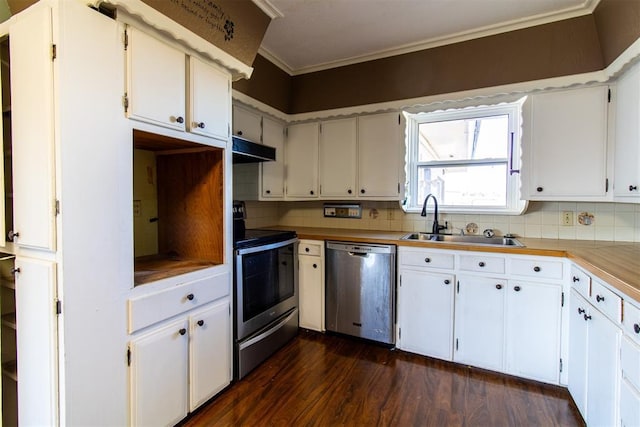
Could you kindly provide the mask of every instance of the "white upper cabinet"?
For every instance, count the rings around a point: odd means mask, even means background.
[[[210,137],[226,140],[229,134],[229,114],[231,103],[229,75],[193,57],[189,57],[189,80],[189,106],[190,116],[188,126],[190,132]]]
[[[281,199],[284,197],[285,159],[284,125],[280,122],[264,117],[263,120],[263,143],[276,149],[276,161],[261,162],[261,197],[268,200],[277,199]]]
[[[10,41],[11,59],[11,72],[13,164],[14,221],[15,242],[21,246],[55,251],[56,198],[55,194],[54,118],[53,65],[51,51],[52,42],[51,9],[42,7],[24,15],[12,25]]]
[[[319,162],[320,196],[324,198],[353,198],[356,194],[356,160],[357,126],[356,118],[348,118],[321,122],[320,126],[319,147]]]
[[[358,117],[358,161],[357,165],[358,181],[358,196],[362,198],[391,199],[398,200],[400,196],[400,167],[404,133],[404,126],[399,113],[383,113],[385,114],[368,115]]]
[[[286,174],[286,196],[289,198],[318,198],[318,148],[319,128],[318,123],[304,123],[289,126],[285,152]]]
[[[530,200],[606,200],[607,190],[607,136],[608,86],[598,86],[570,90],[558,91],[532,95],[530,101],[525,104],[524,121],[524,148],[525,158],[523,164],[523,197]]]
[[[233,108],[233,121],[232,134],[249,140],[253,142],[260,143],[262,140],[262,116],[256,112],[234,105]]]
[[[168,45],[145,33],[135,28],[129,27],[127,31],[128,37],[127,57],[128,61],[127,90],[128,103],[127,114],[129,118],[143,121],[178,130],[185,130],[186,105],[185,100],[186,77],[185,70],[185,53]]]
[[[614,174],[613,190],[615,199],[622,202],[640,202],[640,65],[636,65],[621,77],[617,84],[614,99],[616,106],[615,137]]]

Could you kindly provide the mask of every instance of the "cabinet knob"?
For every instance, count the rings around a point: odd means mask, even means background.
[[[184,336],[186,333],[187,332],[185,328],[182,328],[178,331],[180,335]]]
[[[190,301],[192,301],[194,298],[195,297],[194,294],[190,293],[191,294],[188,294],[186,298]]]
[[[197,325],[201,327],[204,326],[204,320],[198,320],[197,323]]]
[[[514,291],[519,292],[521,289],[521,287],[519,286],[515,286],[514,289]]]
[[[365,192],[365,189],[361,189],[360,192],[361,194],[365,194],[366,190]]]
[[[264,191],[267,193],[265,194],[269,194],[272,192],[269,190]]]
[[[634,331],[636,334],[640,334],[640,324],[637,324],[637,323],[633,325]]]
[[[184,123],[184,118],[180,116],[176,117],[175,120],[176,122],[181,124]]]
[[[636,191],[638,189],[637,185],[633,186],[635,185],[629,185],[629,191]]]
[[[543,187],[537,187],[536,190],[538,192],[543,192]]]
[[[309,253],[308,252],[311,250],[307,247],[305,247],[305,252]]]
[[[541,270],[542,269],[538,266],[534,266],[533,270],[536,272],[540,272]]]
[[[500,288],[501,290],[503,286],[500,284],[496,284],[496,289],[500,290]]]
[[[21,269],[18,267],[11,269],[11,273],[15,275],[16,273],[20,273]]]
[[[605,297],[598,295],[596,297],[597,302],[601,302],[605,300]]]
[[[478,263],[478,266],[481,267],[485,267],[486,263],[485,265],[485,262],[482,261]]]
[[[315,269],[317,268],[317,264],[314,263],[313,266],[314,270]]]
[[[590,320],[592,317],[590,315],[584,314],[583,317],[585,321]]]
[[[205,127],[205,123],[203,122],[199,122],[198,124],[197,122],[197,127],[201,129],[204,129]]]
[[[18,232],[11,230],[7,233],[8,240],[10,241],[14,241],[14,239],[19,237],[19,232]]]
[[[576,276],[573,276],[572,280],[575,284],[575,282],[579,282],[580,280],[580,278]]]
[[[430,263],[431,261],[432,260],[428,257],[427,257],[424,259],[425,263]]]
[[[582,314],[586,313],[585,312],[585,309],[579,307],[578,310],[577,309],[579,315]]]
[[[352,190],[350,189],[348,189],[347,192],[348,194],[352,194]]]
[[[314,195],[314,191],[312,189],[310,192],[310,195]]]
[[[449,279],[445,279],[444,282],[445,285],[449,285],[450,284],[450,280]]]
[[[236,132],[238,133],[237,134],[238,136],[242,136],[243,134],[244,133],[240,130]]]

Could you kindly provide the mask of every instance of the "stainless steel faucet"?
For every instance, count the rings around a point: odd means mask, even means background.
[[[443,226],[439,225],[438,218],[438,205],[436,197],[431,193],[426,196],[424,201],[421,216],[426,217],[427,215],[426,208],[428,200],[432,197],[434,204],[434,217],[432,230],[432,234],[439,234],[441,231],[447,229],[446,225]]]

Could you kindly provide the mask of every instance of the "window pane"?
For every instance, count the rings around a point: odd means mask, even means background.
[[[419,162],[443,160],[469,160],[493,158],[507,158],[509,127],[508,114],[495,116],[426,123],[420,123],[418,131],[419,137],[418,158]]]
[[[507,162],[498,164],[486,165],[476,165],[444,167],[418,167],[418,198],[416,202],[420,206],[429,193],[434,194],[441,205],[456,206],[469,206],[502,207],[506,206],[507,188]]]

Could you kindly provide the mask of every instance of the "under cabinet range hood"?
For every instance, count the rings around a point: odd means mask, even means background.
[[[268,161],[276,161],[276,152],[275,148],[253,142],[235,135],[232,138],[233,163],[252,163]]]

